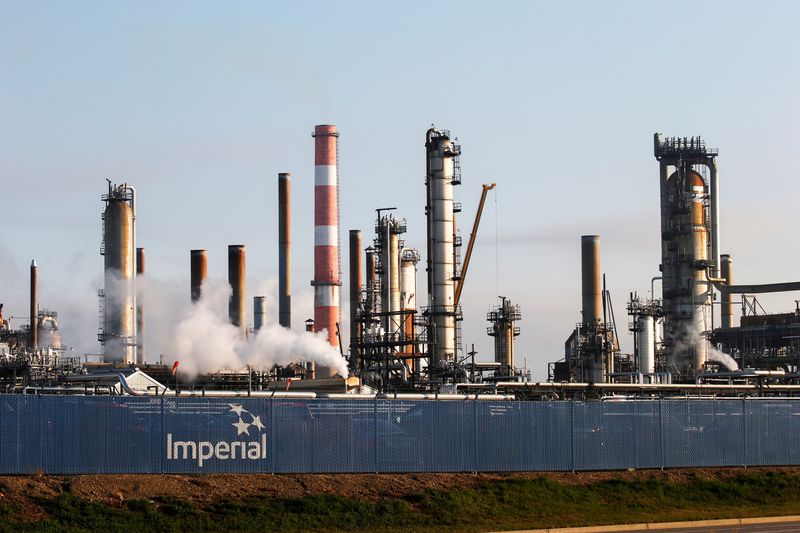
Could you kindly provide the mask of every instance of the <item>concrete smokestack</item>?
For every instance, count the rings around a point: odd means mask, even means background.
[[[191,279],[190,283],[191,299],[193,303],[198,301],[201,295],[201,291],[202,283],[207,279],[207,251],[204,249],[196,249],[190,251],[190,259]]]
[[[136,319],[137,321],[137,363],[142,365],[146,363],[144,336],[144,306],[141,299],[137,299]],[[136,271],[137,279],[144,275],[145,271],[145,252],[144,248],[136,248]]]
[[[228,273],[229,281],[232,291],[229,301],[229,322],[240,329],[242,337],[246,338],[246,319],[245,296],[246,292],[245,271],[245,245],[228,245]]]
[[[32,260],[30,267],[30,321],[29,344],[30,351],[36,351],[38,347],[38,267],[36,261]]]
[[[279,324],[286,328],[291,328],[291,208],[291,177],[289,173],[280,173],[278,182],[279,196],[278,204],[279,217]]]
[[[352,359],[357,359],[358,355],[358,344],[360,335],[358,319],[358,310],[361,304],[362,274],[361,249],[362,245],[361,230],[350,230],[349,237],[350,301],[350,350]]]
[[[254,296],[254,333],[257,333],[261,329],[267,325],[267,298],[264,296]]]
[[[721,290],[721,328],[728,328],[732,327],[733,321],[733,308],[730,293],[726,290]],[[727,254],[721,254],[721,277],[726,280],[726,285],[732,285],[733,280],[732,279],[733,269],[731,256]]]
[[[316,331],[327,330],[328,340],[331,345],[338,348],[340,342],[336,332],[339,321],[340,287],[339,242],[338,219],[339,210],[338,196],[337,140],[339,135],[334,125],[317,125],[314,132],[315,146],[315,274],[313,283],[315,296],[314,318]],[[320,366],[317,370],[317,378],[333,377],[333,369]]]
[[[586,235],[581,237],[582,267],[582,302],[583,324],[588,325],[596,325],[602,322],[601,274],[600,263],[600,246],[599,235]]]

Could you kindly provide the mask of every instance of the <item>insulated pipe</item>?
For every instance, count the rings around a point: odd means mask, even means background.
[[[207,251],[204,249],[195,249],[190,252],[191,281],[190,282],[191,300],[193,303],[198,301],[201,295],[202,283],[207,279]]]
[[[30,321],[29,344],[30,350],[34,352],[37,351],[38,345],[38,266],[35,260],[32,260],[30,267]]]
[[[660,229],[661,255],[662,260],[661,271],[664,272],[664,262],[667,257],[667,242],[664,236],[667,234],[668,226],[667,191],[667,182],[669,175],[669,166],[666,161],[662,160],[659,163],[659,178],[660,200],[660,211],[661,225]],[[662,293],[664,288],[662,284]]]
[[[144,321],[144,307],[142,298],[137,298],[136,314],[137,356],[136,354],[137,364],[141,365],[145,364]],[[136,274],[138,279],[145,274],[145,252],[144,248],[136,248]]]
[[[349,264],[350,278],[349,282],[350,288],[350,346],[351,358],[357,359],[358,355],[359,333],[360,326],[358,322],[358,311],[361,304],[362,272],[361,253],[362,239],[360,230],[350,230],[349,235]]]
[[[245,298],[246,291],[245,278],[245,245],[228,245],[228,272],[229,282],[232,292],[229,301],[229,319],[230,323],[238,327],[243,338],[246,338],[246,321]]]
[[[291,328],[291,225],[291,175],[287,173],[280,173],[278,181],[279,205],[278,204],[279,216],[279,324],[286,328]]]
[[[327,330],[328,343],[335,347],[340,347],[336,329],[340,319],[339,315],[340,289],[339,242],[338,220],[339,216],[338,192],[337,131],[334,125],[317,125],[313,135],[315,142],[315,227],[314,282],[314,315],[315,331]],[[320,366],[317,370],[317,377],[322,378],[333,377],[334,369]]]
[[[729,254],[723,254],[720,256],[721,262],[721,278],[725,280],[725,287],[721,288],[721,328],[730,328],[733,322],[733,308],[731,300],[731,295],[727,287],[732,284],[732,260]]]
[[[261,329],[267,325],[267,298],[264,296],[255,296],[254,299],[254,333],[257,333]]]
[[[714,277],[718,279],[721,275],[720,241],[719,222],[719,192],[718,169],[717,163],[715,157],[711,157],[707,163],[710,173],[710,197],[711,219],[711,259],[714,263]]]
[[[602,322],[602,309],[600,259],[600,250],[599,235],[585,235],[581,237],[582,264],[582,312],[584,325],[596,325]]]

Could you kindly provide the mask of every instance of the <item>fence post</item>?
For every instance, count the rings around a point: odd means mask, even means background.
[[[660,445],[661,465],[661,469],[664,470],[665,466],[665,444],[663,418],[663,398],[659,397],[659,439]]]
[[[374,445],[373,462],[374,472],[378,473],[378,416],[377,409],[378,401],[377,396],[374,400],[373,422],[374,430]]]
[[[575,470],[575,430],[576,432],[575,423],[575,418],[574,414],[575,406],[575,400],[574,398],[570,400],[570,409],[571,447],[571,470],[574,474]]]
[[[748,434],[747,417],[746,398],[742,397],[742,407],[743,441],[743,445],[742,449],[744,454],[742,463],[745,468],[748,466]]]
[[[479,471],[478,450],[478,400],[472,400],[473,404],[474,423],[473,426],[473,437],[474,459],[474,473],[477,473]]]

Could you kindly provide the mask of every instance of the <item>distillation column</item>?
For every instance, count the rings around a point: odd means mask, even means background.
[[[453,362],[456,357],[456,318],[457,310],[454,305],[454,281],[455,275],[453,185],[457,182],[456,167],[461,148],[450,139],[449,132],[431,128],[426,135],[427,173],[426,177],[427,199],[426,211],[428,252],[427,263],[428,277],[429,353],[429,368],[435,368],[445,362]]]
[[[416,334],[414,320],[417,308],[416,297],[416,290],[417,264],[420,259],[420,254],[416,249],[410,248],[403,248],[400,258],[401,311],[403,311],[402,318],[403,322],[402,326],[406,339],[412,342],[405,347],[405,353],[411,356],[415,354],[415,345],[413,342],[416,338]],[[406,365],[415,373],[419,372],[418,364],[418,360],[411,357],[406,360]]]
[[[104,289],[103,293],[104,325],[100,339],[103,344],[103,354],[106,362],[131,364],[136,362],[136,301],[134,271],[135,267],[135,190],[126,184],[114,185],[109,182],[108,194],[101,196],[106,205],[103,215],[104,229],[102,252],[104,256]]]
[[[731,295],[727,290],[723,289],[721,291],[721,328],[730,328],[733,324],[733,308],[731,299]],[[725,286],[733,285],[733,281],[732,277],[733,273],[732,259],[730,255],[726,254],[721,254],[721,278],[725,280]]]
[[[338,194],[337,142],[338,134],[334,125],[317,125],[313,135],[315,142],[315,230],[314,279],[311,283],[314,287],[314,323],[315,331],[327,330],[328,342],[337,349],[340,343],[337,333],[337,327],[339,322],[340,288],[339,241],[338,222],[339,215]],[[320,366],[315,373],[318,378],[333,377],[333,369]]]

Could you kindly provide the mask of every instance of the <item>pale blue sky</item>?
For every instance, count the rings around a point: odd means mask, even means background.
[[[796,279],[795,210],[800,187],[795,159],[800,130],[797,96],[800,92],[800,4],[793,2],[492,2],[397,2],[11,2],[0,0],[0,297],[13,315],[26,314],[27,265],[34,256],[40,263],[41,303],[58,308],[85,332],[69,340],[85,348],[96,327],[96,299],[91,296],[100,278],[100,199],[107,177],[135,184],[139,193],[139,244],[147,249],[151,275],[188,291],[188,249],[209,248],[211,277],[226,277],[226,244],[247,243],[250,294],[277,276],[276,177],[279,171],[293,172],[294,286],[299,304],[294,323],[303,321],[312,273],[313,125],[332,122],[340,128],[342,238],[355,227],[370,238],[374,208],[393,204],[408,221],[407,244],[424,249],[424,133],[431,123],[450,130],[461,140],[464,183],[455,193],[464,206],[460,224],[466,241],[482,182],[497,181],[497,212],[491,195],[464,294],[465,342],[474,342],[484,357],[491,357],[491,339],[485,336],[485,313],[496,300],[495,219],[499,221],[500,292],[523,306],[518,357],[526,356],[535,376],[544,377],[544,363],[562,357],[564,339],[579,319],[579,235],[598,232],[624,344],[630,346],[623,306],[629,291],[646,291],[658,265],[658,169],[652,154],[652,134],[701,135],[720,150],[722,250],[733,255],[738,280],[750,282]],[[793,307],[793,294],[765,301],[774,312]]]

